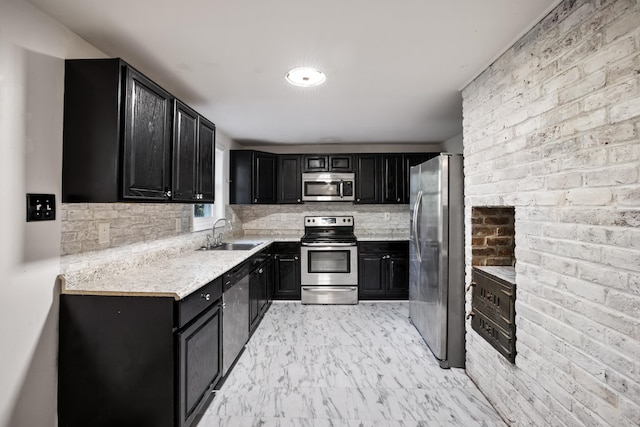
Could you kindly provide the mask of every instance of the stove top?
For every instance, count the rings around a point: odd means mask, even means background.
[[[345,243],[356,244],[356,237],[354,234],[354,218],[351,216],[307,216],[304,218],[305,224],[305,233],[301,240],[302,243]]]

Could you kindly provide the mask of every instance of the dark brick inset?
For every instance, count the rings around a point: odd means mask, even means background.
[[[515,257],[514,253],[515,245],[515,207],[473,207],[472,212],[472,265],[477,266],[508,266],[515,265]]]

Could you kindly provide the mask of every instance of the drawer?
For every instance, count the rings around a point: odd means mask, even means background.
[[[300,253],[300,242],[274,242],[272,245],[272,251],[274,254],[291,253]]]
[[[505,330],[486,316],[480,311],[474,310],[474,314],[471,322],[472,328],[496,349],[501,354],[512,363],[515,363],[516,348],[515,347],[515,330]]]
[[[211,282],[181,300],[177,302],[177,327],[181,328],[195,318],[206,309],[215,303],[222,295],[222,286],[223,282],[222,277],[218,277]]]
[[[474,268],[472,276],[472,281],[475,285],[472,294],[472,305],[475,311],[481,311],[487,317],[504,329],[509,329],[515,327],[515,284],[506,282],[484,272]]]
[[[358,243],[358,249],[360,253],[370,253],[393,252],[402,252],[408,254],[409,248],[409,241],[362,241]]]

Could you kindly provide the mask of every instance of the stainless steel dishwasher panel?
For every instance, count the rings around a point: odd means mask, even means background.
[[[247,274],[240,278],[236,283],[231,285],[223,294],[223,376],[225,376],[248,340],[249,334],[249,275]]]

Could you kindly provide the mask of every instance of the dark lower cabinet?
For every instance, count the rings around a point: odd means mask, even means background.
[[[274,259],[273,266],[273,278],[274,288],[273,299],[282,300],[300,300],[301,285],[300,276],[301,272],[300,259],[300,245],[296,242],[276,242],[273,246]]]
[[[409,250],[408,241],[395,241],[391,242],[359,242],[359,266],[359,299],[364,300],[389,299],[408,299],[408,284]]]
[[[222,369],[221,360],[221,310],[222,280],[220,277],[181,301],[165,297],[145,297],[60,295],[58,382],[58,424],[65,427],[88,426],[126,426],[185,427],[192,426],[213,397],[211,391],[220,378]]]
[[[267,249],[253,256],[250,262],[254,265],[249,278],[249,314],[250,318],[249,325],[251,335],[259,324],[264,314],[267,310],[272,299],[273,286],[272,277],[272,258],[271,251]]]
[[[199,416],[215,385],[221,376],[221,368],[222,312],[220,304],[216,304],[190,326],[177,333],[178,349],[178,378],[179,383],[178,410],[178,423],[179,427],[192,425],[193,421]]]

